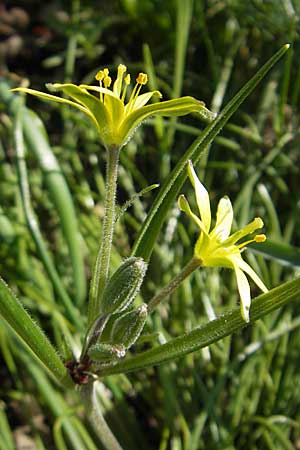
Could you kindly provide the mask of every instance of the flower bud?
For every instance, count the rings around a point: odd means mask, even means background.
[[[108,343],[100,343],[93,344],[88,351],[89,356],[93,361],[101,363],[105,363],[119,359],[125,357],[125,349],[124,345],[120,344],[112,345]]]
[[[147,305],[144,303],[137,308],[124,314],[116,320],[112,328],[110,340],[113,343],[120,343],[124,346],[126,350],[130,348],[136,341],[140,335],[143,329],[147,319],[148,311]]]
[[[107,283],[101,300],[100,309],[100,314],[111,314],[123,311],[125,309],[130,305],[138,293],[145,275],[147,268],[147,264],[141,257],[130,257],[122,263]]]

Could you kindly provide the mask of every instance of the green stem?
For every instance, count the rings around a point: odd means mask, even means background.
[[[169,284],[160,290],[150,301],[148,305],[148,310],[150,314],[154,309],[165,297],[169,296],[172,292],[176,290],[181,283],[197,268],[201,265],[200,259],[192,258],[181,271],[181,272],[174,277],[169,283]]]
[[[83,387],[82,392],[82,399],[85,406],[85,410],[87,414],[88,419],[92,426],[94,431],[101,441],[106,450],[122,450],[122,448],[108,426],[100,409],[99,406],[96,395],[95,384],[96,383],[92,382]]]
[[[106,187],[106,194],[104,210],[104,216],[102,230],[101,242],[95,265],[91,283],[89,304],[88,311],[88,326],[90,326],[98,315],[102,292],[103,292],[108,276],[111,249],[115,222],[115,205],[117,181],[119,151],[118,147],[113,146],[107,149]]]

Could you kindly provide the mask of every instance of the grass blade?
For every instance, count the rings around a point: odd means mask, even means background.
[[[34,354],[57,380],[66,386],[71,386],[72,384],[67,372],[66,368],[48,339],[39,326],[33,321],[20,302],[10,290],[4,281],[0,277],[0,314],[6,321],[17,335],[24,341]]]
[[[241,330],[247,325],[241,316],[239,306],[231,311],[212,321],[201,327],[196,328],[190,332],[176,338],[158,347],[142,353],[118,364],[115,367],[104,369],[101,375],[123,372],[128,372],[137,370],[166,362],[185,355],[191,353],[218,341],[223,338]],[[263,294],[252,300],[250,319],[250,323],[252,323],[268,314],[292,301],[300,299],[300,278],[287,282],[272,290],[265,294]]]
[[[184,169],[188,160],[191,159],[194,164],[198,161],[206,147],[210,144],[228,121],[233,114],[244,101],[273,66],[285,53],[289,47],[288,44],[283,47],[264,64],[261,68],[244,86],[226,106],[217,118],[213,122],[209,124],[201,134],[188,149],[170,174],[155,200],[138,236],[134,245],[132,254],[136,256],[140,256],[147,260],[149,260],[159,233],[170,207],[172,206],[186,177]]]

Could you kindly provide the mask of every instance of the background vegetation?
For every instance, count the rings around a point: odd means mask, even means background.
[[[46,126],[50,144],[45,151],[57,158],[58,168],[54,174],[47,172],[38,144],[28,142],[25,171],[24,160],[16,152],[13,140],[13,120],[6,86],[15,86],[27,78],[32,88],[43,90],[46,82],[91,83],[97,70],[107,66],[113,72],[122,61],[132,74],[143,70],[150,76],[149,87],[159,89],[166,99],[188,94],[202,100],[217,113],[272,54],[288,41],[293,47],[275,67],[238,111],[199,162],[197,172],[210,192],[213,206],[221,196],[228,194],[233,201],[237,225],[242,226],[259,214],[264,220],[266,234],[275,244],[272,261],[253,251],[246,252],[248,260],[270,288],[295,277],[299,271],[299,150],[299,1],[186,0],[60,1],[43,2],[28,0],[1,7],[0,40],[1,73],[0,96],[0,272],[63,355],[62,335],[67,336],[72,346],[79,345],[80,324],[73,323],[67,300],[77,298],[76,307],[85,315],[86,281],[72,275],[79,269],[74,262],[61,196],[75,208],[86,280],[96,257],[103,210],[105,155],[90,124],[76,111],[27,97],[27,106],[35,111]],[[285,307],[239,333],[173,363],[126,375],[113,375],[103,379],[101,403],[111,427],[126,450],[153,449],[189,450],[208,449],[300,449],[299,304]],[[0,448],[4,450],[19,449],[92,449],[102,448],[84,420],[80,399],[76,392],[63,393],[42,369],[2,320],[0,326],[0,396]],[[152,119],[142,126],[121,154],[117,204],[131,207],[121,209],[114,242],[113,268],[127,256],[156,194],[155,189],[142,196],[135,195],[149,185],[162,182],[203,126],[194,116],[177,120]],[[163,342],[213,318],[237,304],[238,296],[234,278],[230,272],[213,270],[197,271],[159,310],[146,330],[154,341]],[[178,210],[175,204],[159,237],[141,295],[146,302],[159,287],[165,285],[191,257],[198,230]],[[34,213],[38,219],[42,242],[55,272],[50,277],[30,220]],[[22,201],[20,181],[29,187],[27,202]],[[187,182],[183,192],[192,200],[193,194]],[[72,195],[72,201],[64,189],[65,179]],[[150,344],[140,342],[140,347],[145,349]]]

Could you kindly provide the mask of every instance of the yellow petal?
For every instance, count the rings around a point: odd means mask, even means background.
[[[106,108],[102,102],[92,94],[88,93],[86,89],[70,83],[66,84],[59,84],[57,83],[49,86],[52,89],[59,90],[63,92],[70,97],[86,107],[95,118],[97,123],[97,127],[101,138],[104,145],[106,145],[106,137],[110,134],[111,126],[110,116]]]
[[[216,225],[211,233],[211,237],[216,239],[221,242],[225,241],[229,237],[232,225],[233,219],[233,210],[231,202],[228,197],[223,197],[219,202],[217,210],[216,221]]]
[[[148,103],[152,96],[156,95],[160,98],[162,97],[161,93],[158,91],[151,91],[153,92],[148,92],[144,94],[138,96],[129,102],[125,107],[125,113],[133,112],[135,110],[142,107]]]
[[[204,225],[198,217],[192,211],[187,200],[184,195],[180,195],[178,199],[178,206],[180,210],[184,212],[191,217],[201,230],[207,235],[206,230]]]
[[[118,98],[111,96],[104,95],[104,104],[107,110],[110,115],[110,118],[112,126],[112,131],[115,130],[117,134],[117,132],[118,128],[122,121],[124,117],[124,105],[122,101]]]
[[[249,322],[249,314],[251,302],[250,286],[246,276],[244,274],[242,270],[240,270],[236,265],[234,268],[236,276],[238,288],[241,300],[240,309],[241,307],[241,314],[243,318],[246,322]]]
[[[259,277],[251,267],[243,260],[241,256],[236,256],[233,258],[235,265],[236,265],[242,270],[247,273],[258,287],[264,292],[268,292],[268,289]]]
[[[211,213],[209,196],[207,191],[198,178],[196,174],[191,161],[189,161],[188,166],[188,174],[192,184],[195,190],[196,199],[201,219],[205,227],[206,232],[209,233],[211,222]]]
[[[53,102],[66,104],[70,106],[74,107],[83,112],[91,118],[97,128],[99,129],[99,126],[97,121],[94,115],[90,110],[81,103],[74,102],[68,99],[63,98],[50,94],[27,88],[15,88],[10,90],[13,92],[23,92],[28,94],[33,95],[45,100],[53,101]]]
[[[84,89],[88,91],[93,91],[108,95],[109,95],[117,99],[119,99],[119,97],[111,90],[103,87],[97,86],[93,86],[82,84],[78,86],[80,87],[78,88]]]

